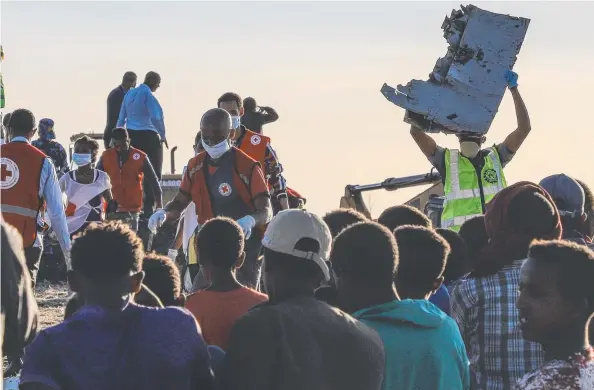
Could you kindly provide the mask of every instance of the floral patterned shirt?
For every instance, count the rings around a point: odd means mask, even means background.
[[[566,360],[554,360],[546,363],[540,368],[526,375],[516,383],[515,390],[589,390],[594,389],[594,350],[591,346],[588,350],[576,354],[570,357]]]

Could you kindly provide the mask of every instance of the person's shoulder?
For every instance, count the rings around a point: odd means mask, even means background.
[[[562,361],[553,361],[543,366],[538,369],[527,374],[518,381],[514,390],[531,390],[554,389],[566,389],[582,388],[580,387],[573,387],[572,382],[580,380],[578,379],[579,371],[577,371],[566,362]]]
[[[232,149],[236,155],[238,160],[241,162],[243,162],[256,163],[257,161],[249,155],[239,148],[233,146]]]
[[[185,308],[169,306],[168,307],[160,308],[147,307],[138,305],[134,305],[134,310],[142,311],[142,315],[150,322],[156,327],[169,327],[178,329],[183,328],[190,330],[196,330],[200,331],[200,328],[191,312]]]
[[[147,154],[143,151],[139,149],[132,147],[130,147],[130,151],[132,154],[132,158],[134,159],[138,159],[134,157],[137,155],[144,158],[147,158]]]

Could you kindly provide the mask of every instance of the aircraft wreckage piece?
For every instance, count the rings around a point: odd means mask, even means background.
[[[384,84],[380,92],[393,104],[406,109],[404,122],[413,124],[427,132],[432,133],[442,132],[447,133],[471,132],[485,134],[491,125],[506,90],[505,70],[513,68],[529,25],[530,19],[515,17],[489,12],[472,5],[468,5],[460,10],[453,10],[451,16],[445,18],[442,28],[449,47],[446,55],[438,60],[431,74],[428,81],[412,80],[406,86],[398,85],[396,89]]]

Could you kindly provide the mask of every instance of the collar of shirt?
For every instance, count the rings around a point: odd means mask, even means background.
[[[26,138],[22,136],[18,136],[11,139],[11,143],[14,142],[21,142],[30,143],[30,141]]]

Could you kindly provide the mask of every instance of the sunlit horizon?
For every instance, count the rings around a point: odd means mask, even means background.
[[[283,164],[288,185],[307,197],[307,208],[321,214],[338,207],[345,185],[377,183],[386,178],[428,173],[431,167],[410,136],[408,125],[403,122],[404,111],[387,101],[379,92],[384,81],[393,86],[415,79],[426,79],[439,56],[444,56],[447,46],[440,27],[445,16],[460,6],[459,2],[57,2],[1,2],[1,41],[6,55],[2,67],[7,105],[3,113],[22,107],[30,109],[38,120],[44,117],[54,118],[58,140],[67,148],[70,136],[85,131],[103,132],[106,120],[106,97],[129,69],[137,73],[140,83],[148,71],[157,71],[162,77],[161,88],[155,93],[164,110],[170,147],[178,146],[176,165],[178,174],[192,155],[192,145],[202,113],[216,105],[217,97],[230,90],[277,109],[281,119],[264,127]],[[591,109],[594,80],[591,76],[594,35],[590,25],[594,2],[472,2],[483,9],[532,19],[514,71],[519,74],[519,87],[530,114],[533,131],[505,171],[509,182],[528,180],[537,182],[547,175],[563,172],[594,185],[590,159],[594,129],[587,117]],[[488,135],[488,144],[501,141],[517,127],[511,95],[507,92]],[[373,192],[369,205],[376,216],[386,207],[406,201],[427,186],[392,192]],[[456,147],[456,137],[439,135],[435,138],[441,146]],[[170,172],[169,150],[164,151],[163,173]]]

